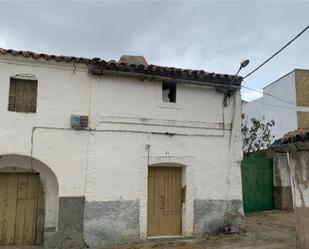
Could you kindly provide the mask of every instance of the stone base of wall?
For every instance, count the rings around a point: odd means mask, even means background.
[[[293,211],[293,206],[292,191],[291,186],[282,187],[278,187],[274,186],[274,208],[277,209],[287,211]]]
[[[207,234],[222,233],[237,233],[240,231],[240,227],[244,220],[243,208],[243,204],[241,200],[194,200],[194,236],[201,237]]]
[[[81,249],[87,247],[104,246],[138,242],[139,238],[139,200],[125,201],[85,202],[84,197],[60,197],[59,202],[59,213],[58,228],[56,232],[54,228],[46,228],[44,236],[44,247],[48,249]],[[220,233],[236,233],[240,231],[240,227],[243,222],[243,209],[241,200],[195,200],[194,205],[194,236],[201,237],[207,234]]]
[[[85,248],[85,244],[83,238],[83,227],[84,205],[85,202],[84,197],[59,197],[59,209],[58,228],[57,232],[55,228],[49,228],[45,230],[44,237],[44,248],[49,249],[80,249]]]
[[[116,244],[133,243],[139,241],[139,201],[135,200],[130,201],[117,201],[95,202],[86,202],[85,206],[84,223],[84,237],[85,241],[88,246],[104,246]]]

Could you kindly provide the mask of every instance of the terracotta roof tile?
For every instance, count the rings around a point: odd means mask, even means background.
[[[290,132],[285,135],[284,136],[281,140],[282,145],[283,144],[299,142],[309,142],[309,128],[305,128],[307,129],[300,129],[293,131]]]
[[[69,56],[65,56],[59,55],[61,56],[54,55],[50,55],[43,53],[37,53],[30,51],[21,51],[23,50],[16,51],[18,50],[0,48],[0,54],[10,54],[16,56],[20,56],[27,57],[25,58],[31,57],[34,59],[39,59],[41,58],[47,60],[63,61],[68,62],[87,63],[88,63],[93,60],[91,59],[80,57]]]
[[[127,72],[148,74],[149,75],[169,77],[173,79],[180,79],[196,81],[207,82],[212,82],[220,84],[227,84],[231,83],[236,86],[240,86],[243,77],[238,76],[234,81],[235,76],[226,74],[210,73],[203,70],[197,70],[183,69],[172,67],[168,67],[152,65],[134,64],[120,63],[113,60],[109,61],[106,61],[99,58],[89,58],[69,56],[55,55],[50,55],[43,53],[37,53],[29,51],[19,51],[11,49],[6,49],[0,48],[0,54],[10,54],[14,56],[22,56],[26,58],[41,59],[48,60],[46,61],[53,60],[59,62],[64,62],[81,63],[91,65],[94,67],[98,68],[97,72],[102,72],[103,70],[107,70]],[[90,71],[91,73],[96,74],[96,73]]]

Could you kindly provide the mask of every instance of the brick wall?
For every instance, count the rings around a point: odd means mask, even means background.
[[[297,114],[297,120],[298,128],[309,128],[309,112],[302,112],[298,111]]]
[[[297,106],[305,107],[309,107],[309,70],[307,70],[295,69],[296,98]],[[309,128],[309,112],[298,111],[297,114],[297,120],[298,128]]]
[[[296,69],[295,72],[296,91],[297,106],[305,106],[309,107],[309,70],[304,70]]]

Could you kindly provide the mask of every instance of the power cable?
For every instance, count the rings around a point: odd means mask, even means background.
[[[304,29],[291,40],[284,46],[275,53],[261,64],[256,68],[249,73],[242,78],[244,79],[246,78],[255,72],[263,66],[268,62],[282,51],[287,47],[299,37],[308,29],[309,29],[309,25]]]
[[[260,104],[274,107],[279,108],[287,109],[291,110],[295,110],[296,106],[292,107],[288,106],[276,105],[269,103],[261,101],[259,100],[261,99],[250,99],[249,97],[249,101],[248,103],[255,101],[256,102],[260,103]],[[242,97],[241,94],[240,96]]]
[[[293,105],[296,105],[296,103],[285,100],[278,97],[269,93],[266,93],[262,91],[258,90],[242,85],[241,87],[246,89],[260,93],[264,95],[266,95],[274,98],[282,102]]]
[[[293,107],[284,106],[271,104],[269,103],[263,102],[257,99],[255,100],[251,100],[254,101],[255,101],[263,105],[265,105],[277,108],[289,109],[290,110],[295,110],[296,107],[293,108]]]

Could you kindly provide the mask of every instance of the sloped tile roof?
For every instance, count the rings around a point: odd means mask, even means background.
[[[220,84],[227,84],[231,83],[236,86],[240,86],[242,79],[239,75],[236,79],[234,75],[214,73],[210,73],[203,70],[198,70],[184,69],[172,67],[156,66],[157,65],[130,64],[117,62],[114,60],[108,61],[98,58],[89,58],[69,56],[57,55],[51,55],[43,53],[37,53],[30,51],[26,51],[0,48],[0,54],[9,54],[15,56],[21,56],[27,58],[50,60],[53,60],[57,62],[62,62],[81,63],[85,64],[92,65],[97,68],[96,73],[89,71],[95,74],[101,74],[97,72],[104,70],[119,71],[124,72],[141,73],[150,75],[159,76],[169,77],[175,79],[180,79],[196,81],[207,82],[212,82]]]
[[[309,128],[305,128],[307,129],[299,129],[288,133],[281,139],[281,143],[284,144],[299,142],[309,142]]]
[[[16,56],[22,56],[28,58],[39,59],[50,60],[54,60],[60,62],[60,61],[65,62],[85,63],[89,63],[93,60],[92,59],[80,57],[56,55],[51,55],[43,53],[38,53],[30,51],[26,51],[9,49],[0,48],[0,54],[10,54]]]
[[[295,151],[309,151],[309,128],[304,128],[306,129],[300,129],[293,131],[290,132],[283,136],[283,138],[277,140],[273,143],[271,147],[275,152],[284,153]]]

